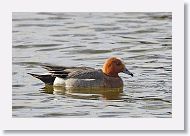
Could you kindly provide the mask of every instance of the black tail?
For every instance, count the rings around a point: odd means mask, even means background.
[[[53,83],[55,79],[56,78],[51,75],[39,75],[30,73],[26,73],[28,74],[38,79],[39,79],[46,84],[53,85]]]

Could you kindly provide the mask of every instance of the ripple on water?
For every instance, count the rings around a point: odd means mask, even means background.
[[[60,46],[63,44],[55,44],[51,43],[53,44],[33,44],[25,45],[27,44],[18,45],[14,45],[13,48],[25,49],[26,48],[43,48],[41,47],[45,48],[50,47]]]
[[[96,54],[109,53],[113,51],[111,50],[101,50],[87,49],[83,49],[85,50],[80,50],[70,51],[73,53],[86,54]]]
[[[15,27],[23,27],[21,28],[26,27],[51,27],[64,26],[62,24],[56,25],[58,24],[19,24]]]
[[[12,110],[23,109],[30,108],[27,106],[12,106]]]
[[[35,117],[51,117],[49,118],[54,117],[52,118],[59,117],[76,117],[77,119],[78,116],[83,117],[84,115],[84,117],[88,115],[90,113],[86,112],[80,112],[82,111],[73,113],[72,112],[70,113],[62,113],[58,112],[52,113],[47,113],[42,115],[34,116]]]
[[[25,85],[23,84],[13,84],[12,87],[15,88],[25,87]]]
[[[13,19],[11,20],[17,22],[24,21],[43,21],[45,19],[39,18],[21,18],[17,19]]]

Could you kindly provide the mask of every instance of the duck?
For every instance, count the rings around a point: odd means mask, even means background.
[[[123,87],[123,81],[121,77],[120,78],[119,73],[124,73],[129,75],[133,77],[133,75],[126,67],[124,63],[120,58],[116,57],[109,57],[104,63],[102,69],[97,69],[89,67],[75,67],[57,66],[46,64],[41,64],[41,67],[47,70],[49,72],[46,74],[42,74],[26,73],[40,80],[46,84],[44,85],[60,86],[68,88],[95,88],[99,87],[108,88],[116,88]]]

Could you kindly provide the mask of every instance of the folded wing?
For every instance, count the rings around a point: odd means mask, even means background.
[[[103,77],[102,74],[102,70],[97,70],[93,68],[87,67],[69,67],[61,66],[57,66],[42,64],[41,66],[49,72],[48,74],[44,74],[40,75],[37,74],[27,73],[39,79],[46,84],[54,85],[53,84],[53,83],[56,77],[59,77],[65,79],[71,78],[84,79],[101,79]]]

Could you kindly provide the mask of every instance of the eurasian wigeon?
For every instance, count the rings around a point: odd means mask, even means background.
[[[133,75],[125,66],[122,60],[118,58],[114,57],[110,57],[112,58],[107,59],[104,64],[102,69],[96,69],[88,67],[72,67],[58,66],[46,65],[42,65],[42,67],[48,70],[49,74],[37,75],[38,74],[27,73],[39,79],[48,85],[59,86],[68,87],[72,87],[76,88],[81,87],[96,87],[115,88],[121,87],[123,86],[123,82],[121,78],[119,77],[118,73],[124,73],[133,76]]]

